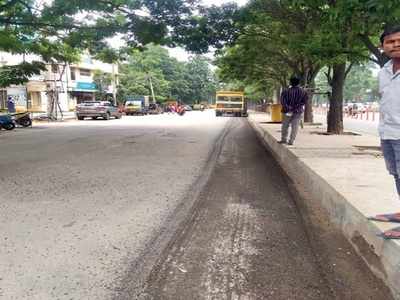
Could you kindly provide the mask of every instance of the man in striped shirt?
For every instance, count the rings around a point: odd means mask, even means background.
[[[306,91],[299,87],[300,81],[298,77],[292,76],[290,79],[290,87],[286,89],[282,92],[280,102],[281,100],[283,118],[282,127],[282,132],[280,144],[287,144],[288,130],[291,125],[291,132],[289,141],[287,145],[293,145],[297,134],[299,125],[301,120],[304,109],[304,106],[308,98],[308,95]]]

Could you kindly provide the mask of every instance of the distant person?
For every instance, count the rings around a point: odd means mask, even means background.
[[[294,142],[297,135],[298,130],[303,113],[305,104],[308,98],[307,92],[299,86],[300,82],[299,78],[295,76],[290,77],[290,87],[284,90],[281,95],[280,102],[281,100],[283,118],[282,125],[282,130],[281,139],[278,143],[284,144],[293,145]],[[291,127],[291,132],[289,142],[287,142],[289,127]]]
[[[15,103],[15,102],[13,98],[14,97],[8,96],[7,101],[7,109],[9,113],[14,113],[16,112]]]
[[[388,172],[393,175],[399,200],[400,200],[400,97],[399,99],[400,91],[400,25],[385,29],[380,39],[383,50],[390,59],[379,72],[379,89],[381,97],[380,108],[379,134],[381,139],[381,146]],[[380,215],[370,218],[374,220],[388,222],[400,222],[400,212],[388,214]],[[398,227],[387,231],[381,235],[385,238],[400,238],[400,227]]]

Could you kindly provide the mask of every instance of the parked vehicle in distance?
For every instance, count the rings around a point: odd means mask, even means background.
[[[159,104],[151,103],[148,108],[147,111],[148,114],[159,114],[163,113],[163,110]]]
[[[366,106],[362,103],[355,103],[355,107],[357,111],[357,112],[362,113],[366,112]]]
[[[192,111],[193,110],[191,106],[189,105],[184,105],[185,110],[188,111]]]
[[[352,108],[353,103],[345,103],[343,106],[343,110],[346,114],[350,112]]]
[[[244,92],[228,91],[218,91],[216,94],[216,107],[215,111],[217,117],[226,114],[232,114],[237,117],[247,117],[247,103],[244,97]]]
[[[11,116],[7,114],[3,114],[5,115],[0,115],[0,129],[3,128],[6,130],[13,130],[15,128],[15,124]]]
[[[128,96],[126,101],[125,102],[124,107],[124,111],[126,115],[144,115],[148,113],[149,105],[149,96]]]
[[[201,109],[201,105],[199,104],[193,104],[193,110],[200,110]]]
[[[147,113],[147,111],[141,100],[129,100],[125,102],[124,111],[126,115],[143,115]]]
[[[102,118],[108,121],[112,117],[119,119],[121,118],[122,114],[119,110],[117,106],[114,106],[111,102],[107,101],[90,101],[88,102],[84,102],[77,105],[76,110],[76,115],[78,120],[82,120],[86,117],[90,117],[93,119]]]
[[[23,127],[28,127],[32,125],[32,121],[29,112],[20,112],[22,113],[17,113],[11,114],[11,116],[15,123]]]

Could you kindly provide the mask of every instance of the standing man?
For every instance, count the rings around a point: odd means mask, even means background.
[[[287,139],[289,126],[291,126],[291,132],[289,141],[287,145],[293,145],[297,134],[299,125],[301,120],[305,105],[308,98],[308,95],[306,91],[299,87],[300,82],[299,77],[293,76],[290,79],[290,87],[282,92],[280,102],[281,100],[283,119],[282,126],[282,130],[281,141],[278,142],[282,144],[287,144]]]
[[[386,165],[388,171],[394,178],[397,191],[400,201],[400,97],[400,25],[386,29],[381,36],[381,41],[382,47],[385,53],[390,59],[381,70],[379,74],[379,90],[381,95],[380,110],[379,132],[381,140],[381,145]],[[400,212],[396,213],[381,215],[371,218],[376,221],[395,222],[400,222]],[[400,226],[382,233],[383,238],[400,238]]]
[[[7,109],[9,113],[15,113],[16,111],[15,106],[15,102],[12,96],[8,96],[7,103]]]

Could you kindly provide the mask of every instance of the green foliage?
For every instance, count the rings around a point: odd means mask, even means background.
[[[97,89],[95,96],[96,100],[106,100],[107,98],[107,91],[112,82],[112,75],[108,73],[103,73],[103,72],[99,70],[95,70],[93,76],[93,81],[96,85]]]
[[[187,83],[187,88],[181,96],[186,102],[191,103],[200,103],[200,101],[210,101],[215,94],[216,90],[216,80],[213,73],[211,72],[209,64],[209,60],[201,56],[195,56],[190,58],[189,62],[185,64],[184,73],[185,74],[184,79]]]
[[[366,64],[362,65],[357,65],[353,67],[348,76],[345,85],[344,94],[344,98],[346,102],[362,102],[376,100],[371,98],[376,93],[378,86],[378,82],[377,77],[373,76],[373,74],[371,70],[372,66],[371,64]]]
[[[296,74],[302,77],[303,84],[311,84],[320,67],[320,60],[315,58],[310,51],[310,42],[315,34],[316,23],[318,18],[308,16],[305,12],[292,10],[284,1],[270,0],[253,0],[242,10],[240,22],[236,24],[239,33],[235,41],[234,45],[220,52],[216,62],[220,69],[219,74],[222,80],[229,81],[239,80],[248,85],[256,87],[270,98],[273,90],[286,85],[291,74]]]
[[[145,0],[141,1],[133,0],[85,1],[75,0],[67,1],[63,0],[45,1],[28,0],[22,1],[12,1],[0,0],[0,51],[6,51],[12,53],[38,55],[45,62],[76,62],[81,51],[88,50],[99,59],[108,62],[115,62],[120,58],[121,54],[114,50],[110,50],[106,40],[120,34],[126,41],[129,46],[139,48],[151,42],[162,44],[172,44],[172,39],[176,28],[184,28],[191,19],[192,11],[198,8],[194,0]],[[8,77],[7,82],[19,84],[26,81],[28,77],[20,72],[26,69],[26,66],[15,66],[15,72],[8,72],[8,76],[16,76],[12,82],[12,77]],[[37,64],[32,64],[30,69],[35,69],[34,73],[41,72]]]
[[[150,45],[143,51],[133,51],[127,59],[127,62],[120,65],[120,82],[118,99],[123,102],[126,97],[130,95],[151,95],[149,82],[151,77],[155,94],[158,101],[162,101],[170,98],[182,101],[186,103],[192,103],[202,100],[207,100],[215,94],[216,85],[208,60],[200,56],[196,56],[190,59],[189,62],[179,62],[174,58],[170,57],[167,50],[159,46]]]
[[[228,3],[220,6],[212,6],[208,8],[200,8],[199,11],[200,14],[189,18],[188,21],[177,26],[172,35],[173,44],[179,44],[184,45],[187,50],[192,52],[201,53],[207,52],[210,46],[219,49],[223,48],[225,45],[233,43],[239,33],[237,25],[243,17],[242,13],[234,3]]]
[[[22,63],[18,65],[14,66],[5,66],[0,68],[0,87],[6,87],[12,84],[22,84],[28,81],[30,76],[35,75],[39,75],[42,70],[43,72],[46,68],[46,64],[40,62],[35,61],[31,63]]]

